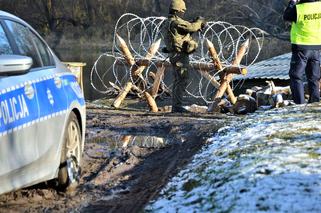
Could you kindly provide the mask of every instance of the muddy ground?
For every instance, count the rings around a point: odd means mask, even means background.
[[[0,212],[140,212],[150,200],[155,199],[162,188],[168,181],[174,175],[189,162],[192,156],[199,151],[209,138],[213,136],[218,129],[226,125],[234,117],[223,115],[206,114],[197,112],[183,114],[166,112],[166,106],[162,112],[154,114],[139,110],[128,109],[120,110],[114,110],[107,107],[99,107],[90,103],[87,108],[87,126],[85,147],[82,166],[82,174],[79,187],[73,192],[66,193],[58,192],[46,184],[39,185],[0,196]]]

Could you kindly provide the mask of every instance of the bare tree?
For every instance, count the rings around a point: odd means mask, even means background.
[[[52,42],[52,46],[58,45],[62,36],[63,35],[77,38],[77,36],[88,37],[111,36],[115,24],[118,18],[123,14],[129,12],[145,17],[153,15],[160,16],[167,16],[168,12],[168,8],[171,0],[36,0],[22,0],[16,1],[0,0],[0,8],[13,13],[24,19],[44,35],[54,35],[55,39]],[[288,0],[232,0],[228,1],[224,0],[185,0],[187,7],[187,18],[193,18],[200,15],[212,21],[227,21],[232,23],[261,28],[267,32],[269,36],[285,40],[288,39],[288,29],[282,19],[282,14],[287,4]]]

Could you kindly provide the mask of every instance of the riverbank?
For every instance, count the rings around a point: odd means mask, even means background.
[[[213,137],[205,148],[193,157],[193,161],[180,171],[178,175],[174,177],[161,192],[159,197],[144,210],[150,212],[229,212],[233,213],[248,212],[321,212],[321,145],[320,141],[321,135],[321,120],[320,116],[321,108],[320,102],[315,104],[293,106],[250,114],[240,121],[233,122],[228,126],[222,129]]]

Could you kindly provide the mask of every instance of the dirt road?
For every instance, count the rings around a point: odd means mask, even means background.
[[[223,115],[213,115],[192,113],[186,114],[177,114],[165,113],[153,114],[135,111],[117,111],[89,106],[87,112],[87,127],[85,148],[80,185],[75,192],[67,194],[58,192],[44,184],[39,185],[0,196],[0,212],[75,212],[139,212],[150,200],[155,198],[167,181],[189,162],[191,158],[217,130],[228,123],[233,118]]]

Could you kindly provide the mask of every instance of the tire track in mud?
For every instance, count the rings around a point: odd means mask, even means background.
[[[152,199],[156,197],[162,188],[172,176],[176,174],[183,166],[187,164],[194,154],[199,151],[209,137],[213,135],[219,128],[225,125],[225,119],[218,119],[217,116],[203,116],[196,114],[184,116],[186,114],[167,114],[152,116],[148,114],[139,115],[141,125],[136,126],[138,122],[132,122],[136,125],[128,129],[128,132],[136,132],[136,134],[143,134],[147,132],[157,132],[160,136],[164,136],[164,132],[171,136],[171,141],[170,146],[160,150],[154,150],[152,153],[145,157],[142,163],[135,166],[131,172],[131,178],[125,182],[123,188],[128,187],[127,191],[110,199],[99,200],[90,204],[81,211],[86,212],[138,212]],[[124,131],[123,127],[119,128],[117,125],[110,128]],[[131,115],[132,120],[137,115]]]
[[[36,186],[0,196],[0,212],[6,211],[19,212],[37,212],[41,211],[62,212],[76,211],[85,212],[139,212],[150,200],[155,198],[170,178],[179,172],[181,168],[189,162],[193,155],[199,151],[206,142],[207,138],[212,137],[217,130],[227,124],[231,118],[226,116],[193,113],[189,114],[180,114],[160,113],[154,114],[135,111],[118,111],[96,108],[87,110],[87,128],[82,177],[78,188],[75,192],[68,194],[57,192],[47,186]],[[124,149],[119,142],[119,135],[133,135],[162,137],[167,139],[167,146],[159,148],[143,147],[132,145]]]

